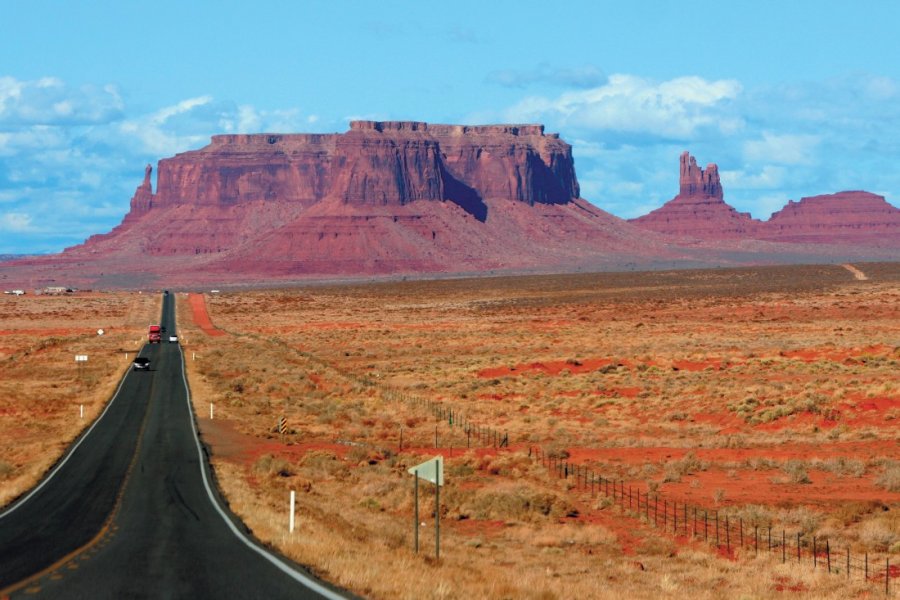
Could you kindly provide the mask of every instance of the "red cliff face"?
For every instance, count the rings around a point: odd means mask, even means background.
[[[643,216],[629,221],[640,227],[665,234],[709,240],[734,239],[753,235],[759,225],[759,221],[752,219],[749,214],[739,212],[725,202],[716,164],[709,164],[705,170],[698,166],[695,159],[687,151],[680,156],[680,177],[679,194],[661,207]]]
[[[862,191],[845,191],[840,193],[803,198],[798,202],[791,201],[782,209],[771,216],[757,237],[766,240],[799,243],[816,243],[847,244],[890,247],[900,247],[900,210],[887,203],[884,197]]]
[[[354,121],[346,134],[319,135],[297,134],[215,135],[208,147],[159,161],[158,190],[153,199],[153,206],[166,207],[184,204],[229,206],[254,201],[283,202],[307,207],[326,198],[337,198],[352,205],[400,205],[419,200],[452,201],[475,211],[484,199],[509,199],[532,203],[565,203],[579,196],[570,146],[538,125],[465,126],[435,125],[419,122],[390,122]]]

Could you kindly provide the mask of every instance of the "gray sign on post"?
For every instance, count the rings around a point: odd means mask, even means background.
[[[418,480],[423,479],[436,485],[435,494],[435,547],[436,559],[439,559],[440,545],[440,488],[444,483],[444,478],[443,457],[439,455],[436,457],[418,465],[408,469],[409,473],[414,475],[414,486],[415,502],[414,525],[415,552],[418,553],[418,540],[419,516],[418,503]]]
[[[417,477],[438,485],[444,485],[443,466],[443,457],[439,455],[423,463],[408,469],[409,474],[417,475]]]

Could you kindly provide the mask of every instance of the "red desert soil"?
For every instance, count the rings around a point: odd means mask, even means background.
[[[226,334],[214,326],[211,321],[206,306],[205,297],[203,294],[191,293],[188,297],[189,304],[191,308],[194,323],[209,336],[222,336]]]

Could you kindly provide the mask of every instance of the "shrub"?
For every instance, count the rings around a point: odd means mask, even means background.
[[[254,464],[253,469],[258,473],[270,476],[277,475],[283,477],[288,477],[294,475],[293,469],[290,463],[283,459],[268,454],[259,458]]]
[[[561,518],[571,512],[571,506],[565,498],[556,494],[536,490],[524,485],[506,485],[489,489],[476,491],[473,497],[467,498],[460,507],[460,513],[479,519],[519,520],[527,521],[542,517]]]
[[[900,462],[890,461],[885,464],[882,472],[876,479],[874,484],[891,492],[896,492],[900,491]]]
[[[789,460],[782,466],[782,470],[788,475],[789,481],[793,483],[806,484],[811,483],[805,466],[802,461],[794,460]]]

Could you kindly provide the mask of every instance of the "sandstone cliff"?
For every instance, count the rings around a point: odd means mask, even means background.
[[[533,203],[565,203],[579,196],[570,146],[553,134],[545,134],[540,125],[463,126],[435,125],[419,122],[388,122],[354,121],[346,134],[270,134],[213,136],[211,144],[197,151],[183,153],[160,161],[155,206],[194,205],[230,205],[260,200],[292,203],[307,206],[326,198],[338,198],[347,203],[359,205],[401,205],[418,200],[452,201],[466,208],[485,198],[504,198]]]

